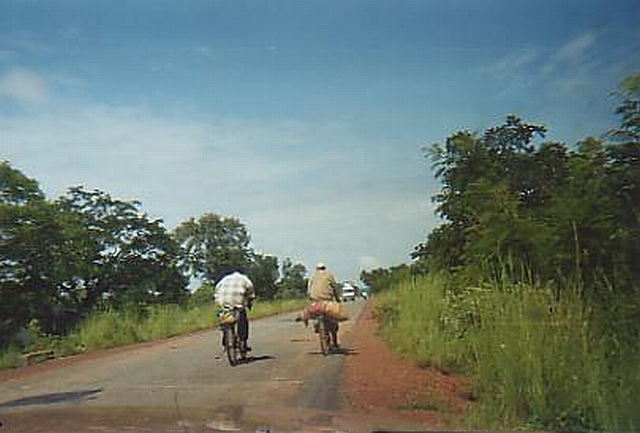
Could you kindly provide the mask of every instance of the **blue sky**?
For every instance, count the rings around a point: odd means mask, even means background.
[[[479,131],[498,124],[510,113],[550,127],[548,138],[572,144],[590,135],[598,135],[616,125],[615,100],[608,94],[624,77],[640,69],[640,1],[620,0],[446,0],[237,1],[3,0],[0,4],[0,157],[36,180],[52,200],[76,184],[99,189],[119,198],[141,200],[143,210],[172,229],[181,221],[210,212],[239,218],[249,229],[255,250],[303,262],[309,269],[321,259],[342,279],[356,279],[362,269],[408,262],[411,250],[438,223],[430,197],[440,188],[421,149],[462,129]]]

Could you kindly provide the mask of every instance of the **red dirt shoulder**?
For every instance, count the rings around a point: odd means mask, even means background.
[[[347,357],[345,362],[344,379],[346,398],[352,410],[378,415],[393,416],[425,423],[425,428],[459,428],[470,403],[465,396],[468,381],[465,377],[454,374],[445,374],[433,368],[422,368],[413,361],[394,353],[379,335],[379,324],[375,312],[375,299],[370,299],[364,307],[362,314],[352,332],[353,350],[356,355]]]

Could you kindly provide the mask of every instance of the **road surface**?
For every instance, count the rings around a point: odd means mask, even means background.
[[[300,322],[294,322],[295,313],[271,317],[252,322],[250,342],[253,350],[247,363],[234,367],[229,366],[220,346],[220,333],[214,330],[108,352],[100,356],[81,356],[54,368],[41,368],[23,377],[0,381],[0,432],[114,432],[119,431],[142,432],[287,431],[337,431],[344,428],[353,431],[363,421],[346,413],[340,386],[341,367],[346,356],[358,356],[350,347],[349,336],[362,308],[362,301],[347,304],[352,319],[342,324],[340,352],[325,357],[320,354],[316,334]]]

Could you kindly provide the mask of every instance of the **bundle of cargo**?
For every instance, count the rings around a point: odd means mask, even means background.
[[[349,319],[348,313],[343,303],[332,301],[325,301],[324,304],[324,313],[328,316],[338,321],[345,321]]]
[[[325,310],[324,302],[320,301],[312,301],[305,309],[306,315],[310,318],[314,318],[320,316],[324,314]]]
[[[305,307],[300,313],[298,319],[304,321],[306,326],[309,319],[315,318],[324,314],[324,307],[323,303],[318,301],[314,301]]]
[[[236,311],[232,308],[226,307],[218,307],[215,312],[216,317],[218,322],[218,325],[231,324],[235,323],[237,320],[237,315]]]
[[[307,324],[309,319],[315,318],[319,316],[326,315],[338,321],[346,321],[349,317],[344,305],[338,302],[332,301],[313,301],[302,310],[297,320],[302,320]]]

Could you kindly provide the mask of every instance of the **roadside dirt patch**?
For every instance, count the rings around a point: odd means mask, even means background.
[[[378,333],[378,323],[375,313],[375,300],[371,299],[367,303],[358,321],[352,331],[352,341],[353,349],[357,356],[346,357],[343,380],[346,397],[352,411],[368,413],[375,416],[394,417],[424,423],[425,429],[461,428],[465,412],[471,403],[466,396],[468,379],[458,375],[442,373],[433,368],[421,368],[415,363],[392,352]]]

